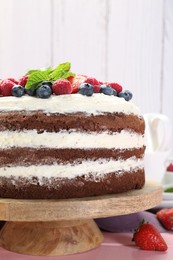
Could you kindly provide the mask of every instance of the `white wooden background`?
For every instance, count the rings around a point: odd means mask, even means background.
[[[29,69],[42,67],[53,66],[66,61],[71,61],[73,71],[79,73],[88,74],[104,81],[108,80],[117,82],[123,85],[123,87],[132,91],[134,95],[133,101],[141,108],[143,113],[154,112],[160,112],[169,116],[173,125],[173,107],[172,103],[173,95],[173,0],[0,0],[0,78],[4,78],[10,76],[19,77]]]

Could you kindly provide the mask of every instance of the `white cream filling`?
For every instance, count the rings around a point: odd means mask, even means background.
[[[41,183],[42,178],[45,177],[49,179],[52,177],[57,178],[66,178],[70,179],[74,178],[78,176],[87,175],[92,174],[96,178],[101,178],[107,173],[118,172],[115,174],[123,174],[124,171],[129,172],[143,168],[143,159],[136,159],[134,156],[126,160],[102,160],[100,159],[96,161],[92,161],[90,160],[84,161],[80,164],[69,164],[61,165],[63,164],[57,165],[58,164],[50,165],[40,165],[36,166],[34,165],[26,167],[24,166],[6,167],[0,168],[0,176],[3,176],[9,178],[12,176],[15,178],[21,177],[32,178],[32,176],[38,177]]]
[[[65,130],[59,131],[61,132],[55,133],[45,132],[38,134],[36,130],[26,130],[21,132],[13,131],[4,131],[0,132],[0,148],[4,149],[12,147],[24,147],[37,148],[41,147],[54,148],[74,148],[89,149],[96,148],[121,149],[125,149],[138,148],[143,147],[144,143],[144,136],[131,131],[123,130],[118,133],[113,133],[111,134],[106,131],[101,133],[97,133],[93,132],[89,133],[84,133],[72,131],[69,132]]]
[[[39,110],[43,111],[47,113],[63,113],[61,114],[69,113],[82,112],[88,114],[101,114],[105,112],[113,113],[114,112],[128,114],[134,114],[140,116],[142,116],[137,106],[135,106],[132,102],[128,102],[123,99],[125,98],[121,98],[114,96],[109,96],[102,94],[95,94],[91,97],[87,97],[80,94],[73,94],[69,95],[62,95],[56,96],[52,95],[49,99],[44,99],[32,97],[26,95],[22,97],[18,98],[14,97],[4,97],[0,98],[0,111],[32,111]]]

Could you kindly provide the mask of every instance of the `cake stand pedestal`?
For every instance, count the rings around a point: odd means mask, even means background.
[[[157,205],[162,201],[162,187],[155,183],[150,181],[147,181],[143,189],[130,191],[126,193],[77,199],[47,200],[28,200],[6,199],[0,199],[0,220],[4,220],[7,221],[0,233],[0,246],[6,249],[14,252],[33,255],[52,256],[72,254],[86,251],[94,248],[101,244],[103,240],[103,236],[93,219],[113,216],[124,215],[141,211],[152,208]]]

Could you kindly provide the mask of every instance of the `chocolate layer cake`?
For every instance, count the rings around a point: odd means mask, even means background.
[[[39,98],[26,95],[20,98],[14,97],[0,97],[0,197],[9,198],[40,199],[48,199],[81,197],[125,192],[129,190],[142,188],[145,182],[143,162],[143,157],[145,148],[144,141],[144,121],[139,110],[132,102],[128,102],[122,98],[114,96],[110,96],[98,93],[94,94],[90,97],[79,94],[70,94],[57,96],[53,95],[46,99]]]

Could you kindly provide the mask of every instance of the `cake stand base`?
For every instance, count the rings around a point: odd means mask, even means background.
[[[70,199],[48,200],[32,200],[6,199],[0,198],[0,220],[4,220],[7,221],[0,232],[0,246],[14,252],[32,255],[50,256],[65,255],[83,252],[97,247],[103,240],[102,234],[93,219],[111,216],[119,216],[137,212],[152,208],[159,204],[162,200],[162,187],[158,184],[147,180],[146,183],[142,189],[138,190],[134,190],[119,194],[113,194],[102,196]]]
[[[52,256],[65,255],[83,252],[94,248],[101,244],[103,240],[103,236],[101,232],[93,220],[78,220],[74,221],[66,221],[44,222],[7,222],[1,231],[1,236],[0,245],[4,248],[11,251],[24,254],[46,256]]]

